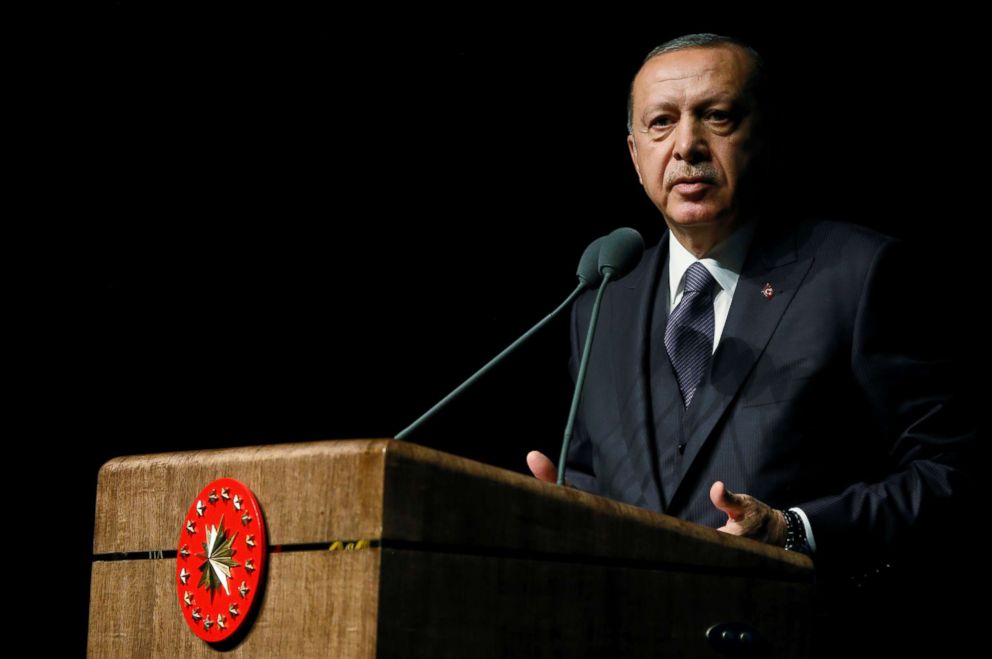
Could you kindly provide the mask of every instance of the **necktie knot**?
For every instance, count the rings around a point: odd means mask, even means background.
[[[690,265],[685,274],[684,293],[699,292],[705,293],[709,291],[715,282],[715,280],[706,267],[701,262],[697,261]]]

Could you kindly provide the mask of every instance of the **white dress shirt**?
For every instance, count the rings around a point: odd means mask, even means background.
[[[691,264],[698,261],[707,269],[717,283],[714,293],[714,334],[713,353],[719,344],[747,252],[753,237],[756,221],[750,221],[739,227],[729,237],[715,246],[703,259],[698,259],[679,242],[671,231],[669,231],[669,268],[668,309],[669,315],[682,298],[684,290],[684,275]],[[810,547],[815,553],[815,543],[810,523],[805,513],[798,506],[790,509],[798,513],[803,522]]]
[[[746,254],[754,233],[754,222],[749,222],[734,231],[729,237],[714,247],[706,257],[698,259],[677,240],[672,232],[669,232],[669,281],[668,310],[669,314],[681,300],[684,292],[684,274],[691,264],[697,261],[703,264],[717,282],[713,300],[714,308],[714,336],[713,353],[719,343]]]

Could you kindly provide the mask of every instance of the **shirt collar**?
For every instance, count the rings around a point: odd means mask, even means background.
[[[713,248],[707,256],[699,260],[679,242],[669,230],[669,254],[670,300],[674,300],[677,294],[682,291],[684,274],[692,263],[699,261],[704,265],[722,289],[732,298],[743,266],[744,259],[751,242],[757,220],[753,219],[736,228],[732,234]]]

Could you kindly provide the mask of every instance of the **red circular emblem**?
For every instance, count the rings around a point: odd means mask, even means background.
[[[176,578],[179,605],[189,627],[201,638],[209,642],[222,641],[231,637],[248,617],[263,578],[267,549],[263,519],[256,498],[245,485],[233,479],[221,478],[207,485],[193,501],[183,522],[177,551]]]

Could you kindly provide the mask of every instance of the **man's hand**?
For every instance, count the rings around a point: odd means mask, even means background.
[[[534,476],[540,480],[553,483],[557,483],[557,470],[553,462],[541,452],[535,450],[528,453],[527,458],[527,463]],[[571,483],[566,480],[565,485],[569,487],[573,487]]]
[[[711,486],[710,495],[711,500],[716,507],[728,515],[727,523],[716,530],[727,533],[751,538],[781,547],[785,547],[786,525],[784,514],[749,495],[731,493],[721,481],[717,481]]]

